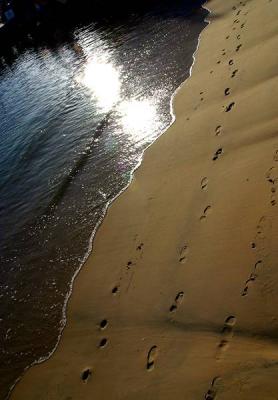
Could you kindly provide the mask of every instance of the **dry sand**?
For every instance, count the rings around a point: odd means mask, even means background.
[[[146,151],[143,162],[128,189],[113,203],[95,238],[93,252],[76,280],[68,308],[68,322],[57,350],[49,360],[30,369],[12,392],[12,400],[64,400],[173,399],[278,400],[278,151],[277,86],[278,0],[214,0],[209,2],[211,24],[203,31],[192,75],[177,93],[174,103],[176,122]]]

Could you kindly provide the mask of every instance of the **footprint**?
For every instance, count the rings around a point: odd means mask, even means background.
[[[204,220],[211,212],[212,211],[212,207],[210,205],[208,206],[204,209],[203,214],[200,218],[200,220]]]
[[[253,284],[255,281],[257,277],[258,276],[252,273],[246,282],[245,281],[245,286],[241,294],[242,296],[246,296],[247,295],[250,288]]]
[[[276,162],[278,162],[278,150],[275,150],[273,157],[273,160]]]
[[[102,338],[99,344],[99,348],[103,348],[107,346],[106,345],[108,344],[108,339],[106,338]]]
[[[269,169],[266,174],[266,177],[268,181],[269,182],[273,184],[275,183],[275,180],[277,180],[278,174],[277,169],[276,171],[276,167],[273,167],[269,168]]]
[[[230,316],[226,318],[224,327],[233,327],[235,325],[236,321],[236,317],[234,316]]]
[[[218,343],[218,348],[217,359],[221,358],[221,357],[223,353],[227,348],[232,337],[234,332],[234,328],[236,321],[236,320],[235,316],[228,316],[225,321],[224,326],[221,333],[222,339],[221,338],[219,345]]]
[[[113,289],[111,291],[113,295],[116,295],[119,291],[119,286],[117,286],[113,287]]]
[[[169,309],[170,312],[172,313],[177,311],[178,306],[182,303],[184,296],[184,292],[182,291],[178,293],[177,294],[175,298],[174,302]]]
[[[179,256],[180,254],[179,261],[181,263],[185,263],[187,260],[188,250],[188,246],[186,245],[184,245],[181,250]]]
[[[205,177],[201,180],[201,188],[202,190],[206,190],[208,185],[208,179],[209,178]]]
[[[230,88],[226,88],[224,92],[224,93],[226,96],[230,94]]]
[[[229,65],[233,65],[234,61],[232,59],[230,60],[229,61]]]
[[[141,243],[137,246],[136,250],[138,251],[142,250],[142,249],[144,245],[144,243]]]
[[[226,107],[225,112],[227,112],[231,111],[234,106],[235,106],[235,102],[232,102]]]
[[[152,346],[148,352],[147,359],[147,363],[146,368],[149,372],[150,371],[154,369],[154,363],[157,358],[158,354],[158,348],[155,344],[154,346]]]
[[[175,302],[178,306],[179,305],[182,303],[184,296],[184,292],[182,291],[178,293],[175,298]]]
[[[261,269],[263,263],[262,260],[258,260],[260,261],[257,261],[254,267],[254,271],[257,271]]]
[[[92,370],[91,368],[87,368],[83,370],[81,374],[81,378],[84,383],[87,383],[90,378],[91,378],[92,374]]]
[[[239,11],[235,14],[238,15],[241,13],[241,10],[237,10]]]
[[[177,309],[177,305],[173,304],[173,306],[172,304],[169,310],[171,313],[175,312]]]
[[[102,330],[106,329],[108,325],[108,321],[105,319],[104,319],[100,322],[99,326],[101,330]]]
[[[219,125],[215,128],[215,132],[216,136],[220,135],[222,131],[222,127],[223,126]]]
[[[228,40],[230,36],[228,36],[230,35],[226,36],[226,40]]]
[[[128,270],[129,268],[130,270],[131,265],[132,266],[136,264],[131,261],[128,261],[126,266]]]
[[[237,40],[240,40],[241,36],[239,33],[237,36]]]
[[[241,29],[243,29],[245,25],[245,24],[244,22],[241,26]]]
[[[205,400],[214,400],[216,397],[217,391],[217,387],[220,382],[220,377],[215,377],[212,381],[209,389],[205,395]]]
[[[242,46],[242,44],[239,44],[236,48],[236,52],[238,52]]]
[[[221,148],[219,148],[215,153],[212,159],[213,161],[217,160],[219,156],[223,153],[223,149]]]
[[[233,71],[231,76],[232,78],[235,77],[238,72],[238,69],[237,69]]]

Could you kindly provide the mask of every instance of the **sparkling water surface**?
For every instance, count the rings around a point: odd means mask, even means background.
[[[11,64],[2,57],[0,73],[0,253],[1,261],[0,284],[0,398],[4,398],[9,388],[25,367],[49,353],[56,344],[61,323],[63,305],[73,276],[88,250],[89,240],[107,205],[129,182],[133,170],[141,160],[142,152],[162,133],[172,120],[170,104],[172,94],[188,75],[200,31],[204,28],[206,12],[200,9],[192,11],[179,2],[164,9],[155,9],[140,15],[134,14],[114,23],[95,21],[76,27],[73,32],[73,40],[52,47],[43,45],[22,50]]]

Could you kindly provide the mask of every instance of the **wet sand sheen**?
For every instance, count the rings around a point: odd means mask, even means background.
[[[278,366],[277,330],[278,326],[277,260],[278,218],[277,214],[278,148],[276,108],[277,100],[277,61],[275,50],[277,43],[277,2],[267,0],[235,1],[212,0],[208,3],[211,23],[203,32],[192,75],[177,93],[174,103],[176,122],[146,152],[141,167],[137,170],[130,186],[111,206],[95,238],[93,252],[76,280],[68,308],[68,322],[57,350],[48,361],[30,369],[12,393],[12,399],[121,399],[215,399],[276,399],[278,390],[277,376]]]

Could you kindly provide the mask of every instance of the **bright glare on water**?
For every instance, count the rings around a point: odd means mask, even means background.
[[[77,77],[77,82],[89,88],[92,93],[92,95],[95,99],[99,108],[104,112],[108,112],[114,105],[120,101],[120,93],[121,89],[120,74],[112,63],[105,62],[101,62],[96,59],[92,59],[87,61],[84,67],[84,71],[81,75]]]
[[[123,101],[119,106],[119,111],[122,128],[125,133],[138,140],[143,137],[147,132],[151,132],[155,131],[155,127],[159,125],[159,111],[155,105],[155,101],[150,98],[146,99],[136,100]]]
[[[144,98],[140,100],[136,99],[136,91],[133,98],[128,98],[124,96],[121,90],[122,86],[120,70],[115,65],[111,56],[111,52],[105,51],[105,48],[102,53],[100,52],[93,56],[88,58],[84,65],[83,70],[76,78],[76,82],[87,87],[90,91],[92,97],[101,111],[107,113],[113,109],[117,113],[119,122],[121,122],[121,128],[125,135],[130,135],[131,139],[136,138],[139,140],[147,134],[145,133],[155,132],[159,126],[158,108],[155,103],[157,100],[154,96],[149,98]],[[79,52],[83,52],[81,42],[77,46]]]

